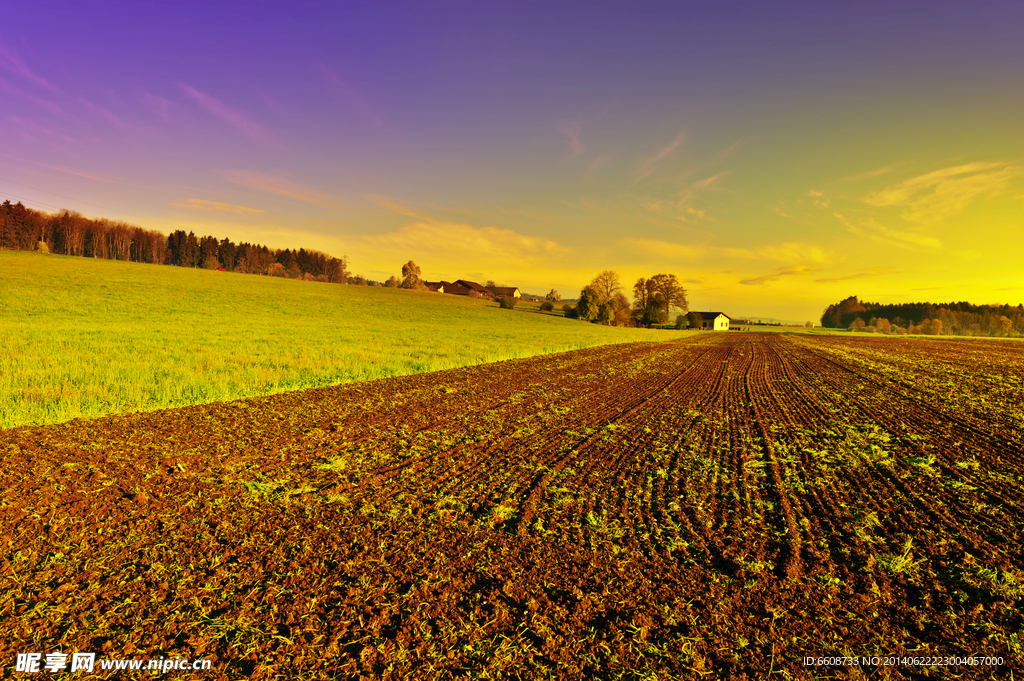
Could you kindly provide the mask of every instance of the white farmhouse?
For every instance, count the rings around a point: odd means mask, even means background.
[[[729,330],[730,317],[722,312],[693,312],[689,313],[701,316],[701,323],[698,328],[706,330],[725,331]]]

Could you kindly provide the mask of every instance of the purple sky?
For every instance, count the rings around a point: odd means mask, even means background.
[[[167,231],[179,228],[279,247],[302,246],[350,256],[355,272],[385,278],[412,257],[430,278],[494,278],[542,293],[553,286],[570,296],[602,268],[619,270],[625,282],[667,270],[688,281],[692,306],[803,319],[850,292],[895,302],[925,297],[1020,303],[1020,279],[994,275],[985,263],[998,255],[1020,271],[1024,208],[1024,3],[694,3],[217,3],[7,3],[0,33],[0,194],[46,210],[65,208]]]

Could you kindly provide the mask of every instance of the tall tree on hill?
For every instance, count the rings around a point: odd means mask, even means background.
[[[227,238],[223,238],[218,245],[218,259],[224,268],[231,272],[234,269],[236,262],[237,247]]]
[[[401,288],[419,290],[427,288],[420,278],[421,274],[420,267],[411,260],[402,266],[402,281],[400,285]]]
[[[611,300],[615,294],[621,290],[621,286],[619,276],[615,271],[607,270],[598,274],[592,281],[590,285],[597,294],[601,302],[606,302]]]
[[[200,266],[205,269],[216,269],[220,266],[219,255],[219,249],[220,245],[216,237],[208,236],[204,236],[199,240],[200,254]]]
[[[593,322],[598,320],[600,305],[600,300],[599,295],[593,287],[588,284],[581,292],[576,307],[577,318],[583,321]]]
[[[633,287],[634,299],[634,317],[639,324],[650,327],[659,324],[663,324],[669,319],[671,308],[678,308],[683,315],[689,310],[685,290],[679,282],[674,274],[658,274],[648,279],[639,278]]]
[[[607,270],[598,274],[581,292],[576,308],[577,317],[582,320],[608,325],[612,324],[621,325],[628,323],[629,313],[629,304],[622,292],[618,273]],[[557,292],[551,291],[549,298],[557,296]]]

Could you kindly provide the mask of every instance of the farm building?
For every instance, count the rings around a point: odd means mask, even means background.
[[[445,293],[445,288],[446,282],[435,282],[423,281],[424,284],[429,291],[441,293]]]
[[[504,298],[508,297],[518,299],[522,297],[520,290],[516,287],[510,287],[492,286],[487,288],[495,298]]]
[[[469,296],[472,290],[468,287],[464,286],[457,282],[452,282],[442,281],[440,283],[442,292],[447,294],[456,295]]]
[[[698,328],[707,330],[722,331],[728,331],[729,327],[730,317],[722,312],[692,312],[689,314],[695,314],[700,316],[702,321]]]
[[[453,283],[463,286],[473,292],[469,294],[470,296],[490,298],[494,296],[489,289],[475,282],[460,279]]]
[[[442,281],[436,283],[439,288],[434,290],[447,294],[494,299],[508,297],[519,299],[522,295],[518,287],[486,287],[472,281],[460,279],[453,282]],[[434,286],[433,282],[427,282],[428,286]]]

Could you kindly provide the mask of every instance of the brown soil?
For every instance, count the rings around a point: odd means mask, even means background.
[[[1024,346],[1013,343],[728,333],[704,335],[688,342],[613,346],[463,369],[220,404],[0,431],[0,548],[0,665],[11,676],[17,652],[96,652],[100,658],[213,658],[213,669],[193,678],[826,678],[1004,678],[1023,670],[1020,600],[1024,587]],[[805,666],[804,658],[994,656],[1001,666],[924,666],[897,659],[897,666]]]

